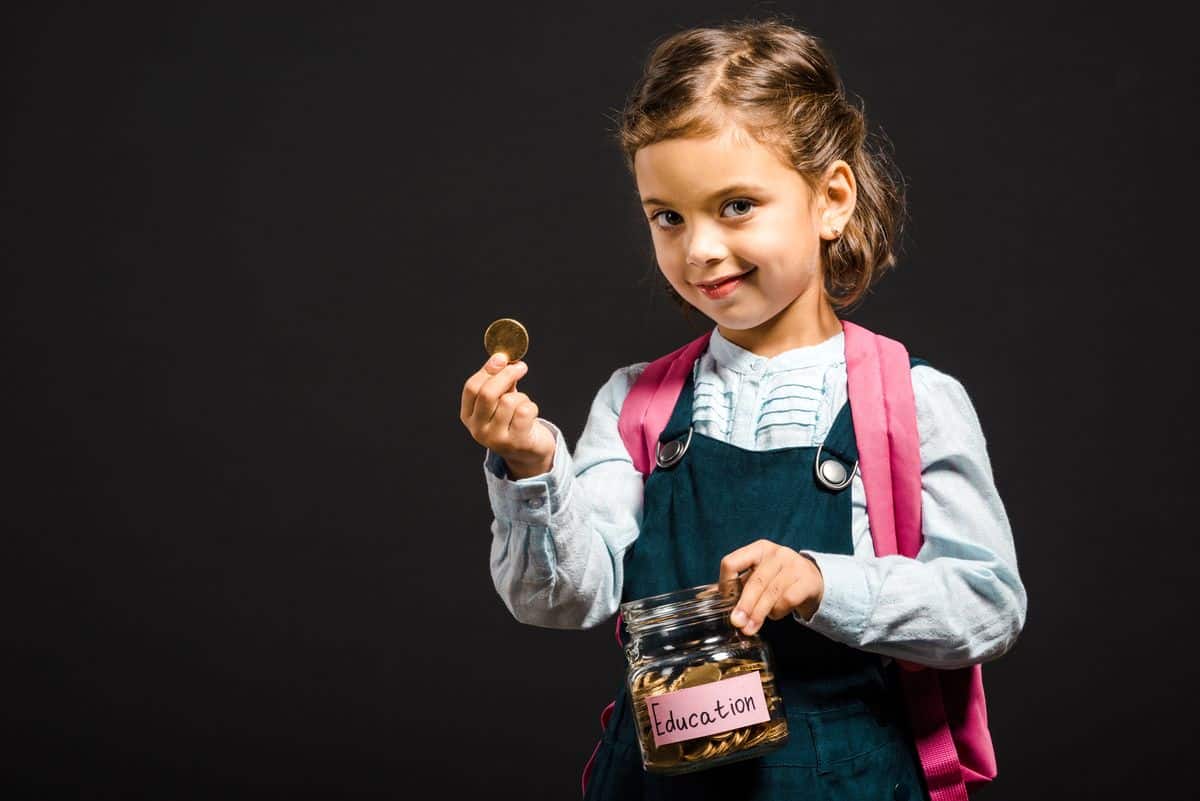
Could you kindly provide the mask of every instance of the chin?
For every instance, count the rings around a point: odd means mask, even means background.
[[[739,315],[716,314],[708,313],[708,316],[716,323],[727,329],[734,331],[747,331],[758,327],[771,318],[748,317]]]
[[[775,308],[765,308],[762,296],[749,293],[732,303],[712,300],[696,289],[690,294],[684,297],[688,303],[714,322],[730,330],[744,331],[756,328],[776,318],[795,301]]]
[[[746,331],[759,328],[770,323],[780,317],[787,307],[765,311],[761,310],[749,311],[741,314],[733,313],[710,315],[713,319],[726,328],[736,331]]]

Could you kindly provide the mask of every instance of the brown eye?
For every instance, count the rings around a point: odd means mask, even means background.
[[[681,216],[675,212],[667,210],[664,210],[656,213],[650,218],[652,222],[657,220],[660,216],[667,215],[673,215],[677,217]],[[664,225],[660,224],[657,226],[664,230],[676,227],[676,225]]]

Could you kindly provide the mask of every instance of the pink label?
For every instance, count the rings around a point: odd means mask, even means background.
[[[759,672],[755,671],[693,687],[644,698],[656,747],[731,730],[770,720]]]

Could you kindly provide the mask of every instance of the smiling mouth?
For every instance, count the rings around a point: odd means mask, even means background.
[[[756,268],[752,268],[749,270],[739,274],[727,276],[712,282],[698,283],[696,286],[707,289],[711,289],[732,280],[744,277],[750,274],[756,270]]]

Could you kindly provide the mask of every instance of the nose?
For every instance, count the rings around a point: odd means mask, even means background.
[[[687,244],[687,264],[696,267],[708,267],[724,261],[728,255],[728,250],[724,244],[717,227],[700,224],[692,227],[690,234],[690,238]]]

